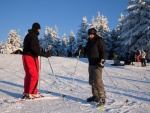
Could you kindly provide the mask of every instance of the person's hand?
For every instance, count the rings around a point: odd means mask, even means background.
[[[104,67],[105,60],[103,59],[101,59],[100,63],[97,65],[101,68],[105,68]]]
[[[42,56],[47,58],[51,56],[49,52],[45,52],[42,54],[44,55]]]

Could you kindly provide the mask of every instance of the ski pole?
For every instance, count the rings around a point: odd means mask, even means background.
[[[57,89],[59,93],[61,96],[61,97],[65,97],[65,94],[64,96],[61,92],[60,94],[60,90],[57,82],[56,75],[54,73],[52,66],[50,62],[49,58],[48,56],[48,61],[53,75],[54,76],[57,87]]]
[[[121,92],[116,85],[108,74],[105,70],[104,68],[104,71],[108,77],[112,82],[121,95],[124,96],[123,92],[122,94]],[[127,103],[129,100],[127,98],[125,102]]]
[[[81,50],[79,50],[79,55],[78,55],[76,64],[74,73],[72,75],[74,74],[73,79],[73,84],[75,82],[74,78],[76,71],[79,59]]]
[[[40,91],[40,86],[41,74],[41,55],[40,57],[40,63],[39,76],[39,89]]]

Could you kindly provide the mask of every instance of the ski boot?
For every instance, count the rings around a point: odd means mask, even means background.
[[[31,94],[23,94],[22,97],[22,99],[34,99],[35,97]]]
[[[97,96],[94,96],[87,98],[87,102],[99,102],[99,101]]]
[[[98,103],[98,106],[104,106],[105,104],[105,99],[100,99]]]

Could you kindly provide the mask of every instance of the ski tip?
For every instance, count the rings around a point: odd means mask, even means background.
[[[101,106],[101,105],[97,107],[100,111],[101,110],[105,107],[103,106]]]
[[[130,101],[127,99],[126,102],[127,103]]]
[[[73,91],[71,88],[70,91]]]
[[[47,91],[47,94],[51,93],[51,91]]]
[[[62,95],[62,97],[66,97],[66,95]]]
[[[100,111],[101,110],[105,108],[106,106],[106,104],[102,105],[98,104],[97,107]]]

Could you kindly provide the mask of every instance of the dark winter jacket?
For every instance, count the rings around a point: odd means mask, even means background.
[[[89,61],[89,65],[96,65],[100,63],[102,58],[103,59],[105,60],[105,45],[102,37],[99,37],[98,35],[94,35],[96,36],[92,39],[89,38],[87,44],[86,42],[85,53],[87,56]]]
[[[39,32],[31,29],[32,30],[28,30],[28,34],[25,36],[23,44],[24,48],[23,46],[23,55],[29,55],[34,57],[38,57],[39,54],[40,56],[40,49],[39,42],[38,38]]]

